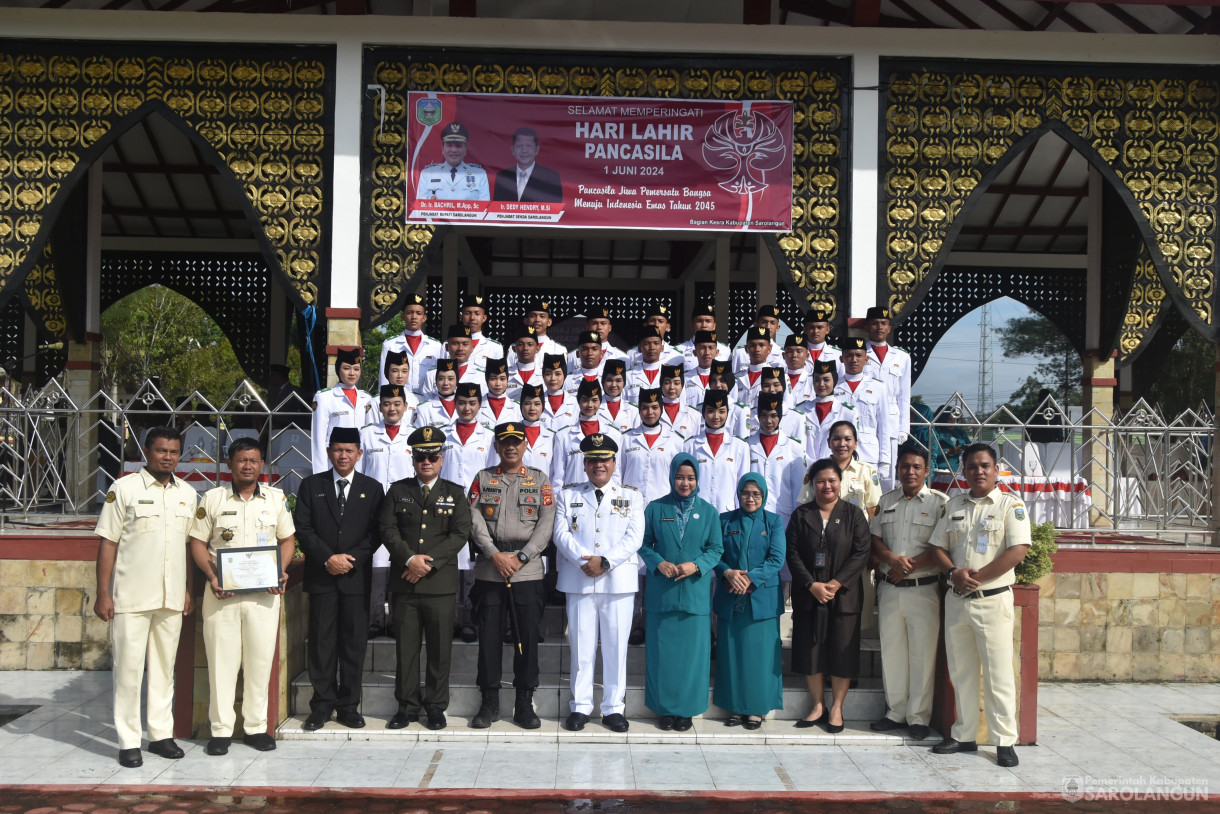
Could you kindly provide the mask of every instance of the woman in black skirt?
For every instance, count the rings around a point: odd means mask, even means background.
[[[792,514],[786,530],[787,562],[792,575],[793,630],[792,635],[792,671],[806,675],[813,706],[809,715],[795,724],[799,729],[821,724],[832,734],[843,730],[843,704],[851,682],[859,674],[860,616],[862,610],[863,576],[871,545],[869,522],[859,507],[840,499],[841,469],[830,459],[821,459],[812,465],[807,476],[814,489],[814,500],[798,507]],[[832,706],[825,709],[823,673],[829,671],[832,682]]]

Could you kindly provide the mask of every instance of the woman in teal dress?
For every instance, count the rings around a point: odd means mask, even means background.
[[[692,455],[681,453],[675,456],[670,467],[671,493],[650,503],[646,509],[644,538],[640,553],[647,569],[645,601],[646,619],[646,705],[660,716],[659,727],[664,730],[689,731],[692,718],[707,710],[710,669],[710,633],[711,585],[723,550],[720,516],[710,503],[698,497],[698,464]]]
[[[780,515],[764,509],[767,499],[767,482],[762,475],[750,471],[738,483],[739,508],[720,514],[724,544],[723,557],[714,570],[722,581],[715,592],[714,607],[717,618],[717,653],[714,698],[715,705],[730,712],[726,726],[742,725],[745,729],[756,730],[770,711],[782,708],[782,665],[779,621],[784,605],[780,572],[786,560],[786,539]]]

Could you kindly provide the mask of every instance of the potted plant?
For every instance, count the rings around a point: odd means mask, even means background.
[[[1034,585],[1038,579],[1051,572],[1053,565],[1051,555],[1057,552],[1056,533],[1052,522],[1048,521],[1043,523],[1031,525],[1031,544],[1024,559],[1014,568],[1017,585]]]

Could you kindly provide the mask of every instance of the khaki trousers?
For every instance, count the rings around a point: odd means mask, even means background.
[[[934,583],[920,586],[898,587],[880,580],[877,584],[883,681],[887,708],[886,718],[911,725],[928,725],[931,719],[934,689],[934,678],[939,630],[939,608],[938,585]]]
[[[153,611],[115,613],[111,627],[111,641],[114,691],[113,696],[114,720],[120,750],[139,748],[141,744],[141,690],[145,674],[148,680],[147,701],[148,737],[150,742],[173,737],[173,714],[174,666],[183,617],[181,611],[161,609]]]
[[[243,673],[242,727],[245,734],[257,734],[267,731],[269,684],[280,621],[280,596],[266,593],[243,594],[224,600],[217,600],[210,591],[205,589],[203,607],[204,639],[209,668],[209,718],[212,737],[231,737],[235,727],[235,707],[236,683],[239,671]]]
[[[964,599],[951,592],[946,595],[945,626],[948,669],[956,697],[956,721],[952,728],[952,737],[959,741],[976,741],[978,733],[980,665],[982,670],[984,702],[991,744],[998,746],[1014,746],[1017,739],[1017,699],[1013,656],[1013,594],[1011,590],[999,594],[975,599]]]

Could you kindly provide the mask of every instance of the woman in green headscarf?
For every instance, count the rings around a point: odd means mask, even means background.
[[[710,669],[710,641],[711,583],[723,550],[719,514],[710,503],[698,497],[699,466],[693,456],[681,452],[673,458],[670,469],[671,493],[651,502],[646,509],[644,540],[639,552],[647,568],[645,601],[646,623],[645,704],[660,716],[660,729],[685,731],[691,728],[691,718],[707,710]]]
[[[715,705],[732,713],[725,725],[757,730],[770,710],[782,708],[782,667],[779,619],[785,609],[780,574],[786,555],[786,540],[780,515],[764,509],[769,491],[763,475],[750,471],[738,483],[738,508],[721,514],[720,519],[724,543],[722,558],[715,570],[721,581],[714,596],[714,608],[717,618],[717,653],[714,699]]]

